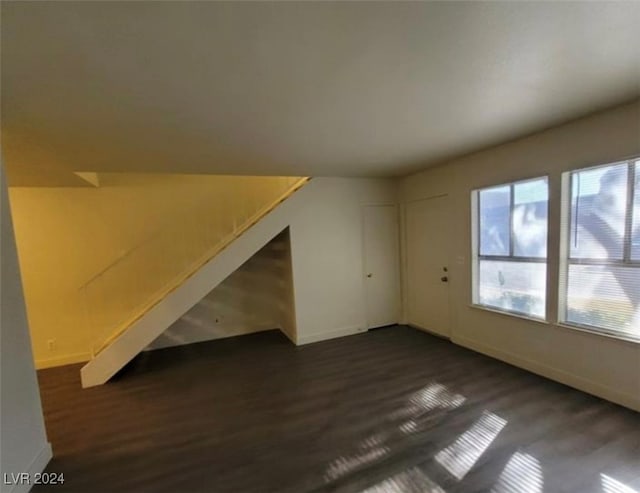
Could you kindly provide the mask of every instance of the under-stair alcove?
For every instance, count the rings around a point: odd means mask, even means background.
[[[294,343],[296,335],[293,283],[289,229],[287,228],[270,241],[190,309],[153,341],[145,350],[151,350],[252,333],[266,330],[279,329]]]

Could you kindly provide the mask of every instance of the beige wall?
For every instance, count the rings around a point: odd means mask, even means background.
[[[26,485],[5,485],[4,475],[30,473],[32,478],[34,473],[41,473],[51,457],[52,451],[46,435],[36,374],[34,367],[27,323],[25,307],[6,186],[3,170],[0,170],[0,224],[1,234],[0,257],[1,261],[0,272],[0,478],[0,492],[26,492],[30,487]]]
[[[444,165],[402,179],[400,195],[403,202],[445,194],[449,195],[450,253],[450,293],[453,341],[584,390],[640,410],[640,345],[611,338],[561,327],[556,324],[558,280],[560,208],[560,185],[562,171],[609,162],[640,154],[640,100],[593,116],[453,161]],[[550,180],[548,281],[550,324],[540,323],[471,307],[471,240],[470,193],[472,189],[547,174]],[[427,255],[429,246],[425,245],[421,248]]]
[[[158,290],[166,289],[177,272],[185,272],[220,237],[230,232],[234,223],[242,224],[252,212],[278,197],[296,178],[277,178],[164,175],[100,175],[100,188],[10,188],[10,194],[35,358],[38,368],[88,360],[97,341],[108,336],[114,326],[137,314],[136,308],[155,297]]]

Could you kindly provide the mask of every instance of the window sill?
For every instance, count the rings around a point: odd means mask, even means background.
[[[571,324],[567,322],[557,322],[555,325],[560,328],[574,330],[596,336],[603,337],[637,345],[640,344],[640,336],[636,337],[619,333],[610,332],[603,329],[589,328]]]
[[[513,317],[529,321],[535,322],[546,325],[551,325],[547,320],[530,316],[517,312],[515,312],[493,308],[487,306],[476,304],[470,304],[469,307],[476,309],[510,317]]]

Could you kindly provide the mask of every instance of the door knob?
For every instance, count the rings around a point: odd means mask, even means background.
[[[368,273],[367,276],[367,278],[371,278],[372,277],[372,273]]]
[[[442,278],[441,276],[441,281],[444,282],[448,282],[448,278],[447,276],[443,276]]]

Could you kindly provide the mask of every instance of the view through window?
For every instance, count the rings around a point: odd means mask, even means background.
[[[546,177],[542,177],[483,189],[474,192],[477,214],[475,220],[477,228],[475,268],[476,273],[474,303],[504,311],[517,313],[544,319],[546,310],[547,227],[548,217],[548,181]]]
[[[565,208],[568,213],[564,262],[561,279],[564,292],[564,301],[561,305],[561,317],[563,322],[587,328],[593,328],[640,338],[640,159],[574,171],[568,174],[570,202]]]

